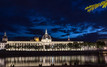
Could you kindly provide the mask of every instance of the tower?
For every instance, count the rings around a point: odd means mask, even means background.
[[[3,38],[2,39],[3,42],[7,42],[8,40],[8,38],[5,31]]]
[[[68,41],[70,41],[70,37],[68,35]]]

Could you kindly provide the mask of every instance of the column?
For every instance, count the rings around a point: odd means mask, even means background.
[[[45,45],[43,45],[43,49],[45,52]]]

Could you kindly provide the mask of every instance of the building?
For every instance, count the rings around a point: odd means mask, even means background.
[[[8,38],[5,31],[3,38],[2,37],[2,42],[0,42],[0,50],[4,50],[6,45],[7,40],[8,42]]]
[[[98,41],[104,42],[107,46],[107,39],[100,39]]]
[[[0,42],[0,50],[4,50],[5,48],[6,43],[2,42]]]
[[[8,40],[8,38],[5,31],[3,38],[2,37],[2,42],[7,42]]]
[[[69,37],[68,41],[52,41],[52,39],[50,35],[48,33],[46,29],[45,32],[45,33],[42,37],[41,41],[37,40],[38,41],[33,40],[29,41],[8,41],[8,39],[6,35],[6,33],[5,31],[2,41],[5,43],[2,44],[1,42],[0,46],[4,46],[2,45],[4,44],[6,48],[3,48],[10,51],[14,50],[19,51],[50,51],[55,50],[53,51],[62,50],[68,50],[68,48],[66,47],[68,43],[74,43],[74,41],[72,41],[71,42]],[[75,41],[75,42],[79,43],[83,43],[83,41]],[[61,48],[60,50],[60,44],[62,46],[63,44],[63,49]],[[37,39],[39,39],[38,37]]]

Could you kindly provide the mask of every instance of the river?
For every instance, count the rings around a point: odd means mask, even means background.
[[[51,66],[49,65],[54,64],[56,66],[60,66],[64,64],[71,65],[76,65],[74,64],[79,65],[88,65],[86,64],[93,65],[103,65],[107,64],[107,55],[105,54],[101,54],[103,55],[78,55],[64,56],[28,56],[24,57],[26,56],[22,57],[18,56],[19,57],[10,57],[0,58],[0,67],[11,67],[9,66],[14,65],[16,67],[23,67],[24,65],[24,67],[39,66],[41,63],[43,67],[44,66]]]

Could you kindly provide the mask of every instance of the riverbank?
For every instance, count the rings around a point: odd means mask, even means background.
[[[22,66],[25,67],[107,67],[107,64],[103,64],[99,65],[100,64],[96,65],[98,64],[94,65],[90,64],[91,65],[68,65],[56,66],[51,65],[53,66],[40,66],[42,65],[38,66]],[[17,67],[21,67],[19,66],[14,66]]]
[[[107,52],[107,50],[97,50],[91,51],[93,50],[81,51],[8,51],[2,50],[4,51],[0,51],[0,56],[4,56],[2,57],[7,56],[55,56],[53,55],[57,56],[60,55],[58,56],[63,55],[63,56],[70,55],[92,55],[90,54],[94,55],[101,54],[106,54]]]

